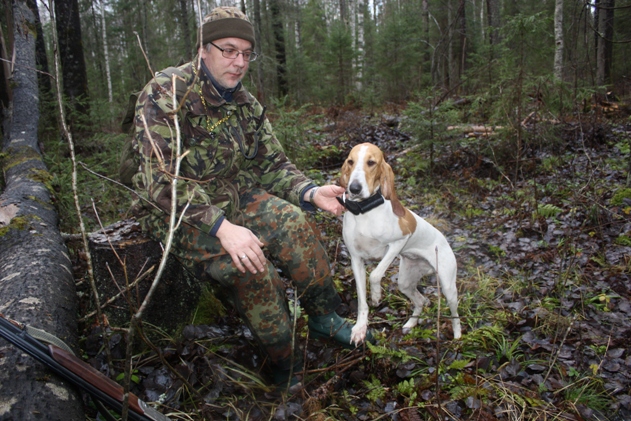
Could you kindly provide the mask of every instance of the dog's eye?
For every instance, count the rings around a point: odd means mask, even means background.
[[[370,167],[374,166],[377,163],[373,160],[368,160],[367,165]]]
[[[350,166],[354,165],[354,161],[350,159],[349,159],[345,162]]]

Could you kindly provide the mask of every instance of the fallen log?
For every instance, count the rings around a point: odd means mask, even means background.
[[[497,134],[496,133],[496,130],[500,130],[504,128],[501,126],[472,125],[457,125],[455,126],[448,126],[446,130],[451,131],[456,130],[461,132],[467,137],[485,137]]]
[[[38,88],[35,67],[35,38],[28,28],[34,28],[34,15],[23,1],[15,1],[12,8],[15,21],[13,34],[15,58],[12,77],[12,100],[3,124],[2,168],[6,187],[0,196],[0,254],[0,312],[11,318],[53,334],[75,349],[77,344],[76,297],[71,261],[58,229],[58,218],[45,182],[50,176],[40,154],[37,135],[39,116],[38,111]],[[50,372],[40,363],[0,338],[0,419],[25,421],[46,419],[50,420],[85,421],[82,399],[75,389]]]

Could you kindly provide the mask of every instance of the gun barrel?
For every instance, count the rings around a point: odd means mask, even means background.
[[[54,345],[48,345],[49,351],[54,360],[73,373],[112,398],[122,403],[124,396],[124,388],[120,385],[91,366],[64,350]],[[139,403],[139,399],[134,394],[130,393],[128,398],[130,409],[140,414],[145,414]]]
[[[123,393],[124,389],[118,384],[75,356],[54,345],[46,346],[31,336],[24,330],[13,324],[0,313],[0,335],[18,348],[27,353],[46,366],[56,374],[85,391],[94,398],[120,413],[122,408]],[[167,417],[151,407],[130,392],[129,397],[129,419],[136,421],[170,421]]]

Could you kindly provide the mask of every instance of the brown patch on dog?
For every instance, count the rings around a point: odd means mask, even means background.
[[[405,216],[399,218],[399,227],[404,235],[408,235],[413,233],[416,229],[417,223],[416,219],[410,210],[404,208]]]

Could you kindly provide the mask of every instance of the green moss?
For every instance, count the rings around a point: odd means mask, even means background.
[[[615,243],[619,245],[626,246],[631,246],[631,237],[621,234],[616,238]]]
[[[204,287],[201,294],[198,304],[191,323],[197,325],[214,323],[218,317],[222,317],[226,314],[226,310],[223,304],[215,295],[211,288]]]
[[[18,230],[25,230],[30,226],[30,222],[28,218],[24,216],[17,216],[10,220],[10,224],[5,227],[0,228],[0,237],[5,236],[11,229]]]
[[[32,171],[29,177],[31,180],[42,183],[47,189],[51,194],[55,194],[52,186],[53,176],[49,172],[45,170],[38,169],[33,171]]]
[[[2,159],[2,165],[5,172],[10,169],[16,166],[25,162],[33,160],[37,160],[41,161],[42,159],[41,155],[37,151],[32,148],[25,146],[20,147],[12,147],[7,149],[7,153],[3,154]]]
[[[43,201],[36,197],[31,195],[24,197],[27,199],[37,203],[41,207],[46,210],[53,210],[54,208],[51,203],[47,201]]]
[[[631,188],[623,188],[619,190],[613,195],[613,196],[610,201],[610,204],[614,206],[620,206],[624,205],[623,199],[627,199],[631,200]]]

